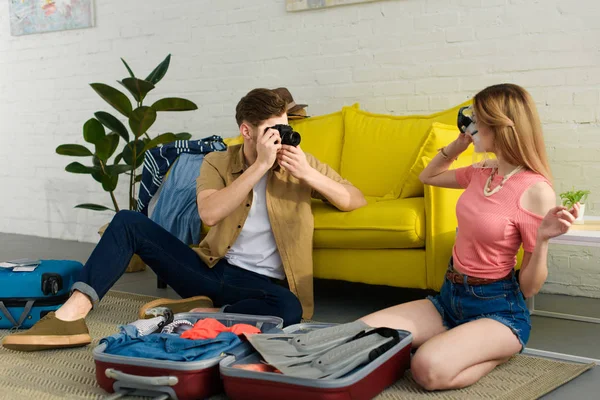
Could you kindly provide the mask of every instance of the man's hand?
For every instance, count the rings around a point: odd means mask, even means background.
[[[281,138],[278,130],[269,128],[263,132],[258,134],[256,147],[257,151],[257,163],[269,169],[274,163],[277,157],[278,152],[281,148]]]
[[[301,146],[296,147],[288,145],[283,145],[277,155],[277,159],[281,167],[288,171],[291,175],[300,180],[305,180],[310,173],[314,170],[309,164],[304,153],[300,147]]]

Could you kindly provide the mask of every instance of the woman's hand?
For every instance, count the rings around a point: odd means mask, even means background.
[[[463,133],[461,132],[456,140],[448,145],[445,152],[449,157],[453,159],[457,157],[466,150],[472,141],[472,137],[468,134]]]
[[[576,203],[571,210],[567,210],[565,206],[558,206],[549,210],[538,229],[538,238],[546,241],[550,239],[566,233],[571,226],[574,220],[579,216],[580,204]]]

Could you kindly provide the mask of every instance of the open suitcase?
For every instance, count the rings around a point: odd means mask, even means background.
[[[219,363],[224,356],[198,361],[170,361],[122,356],[104,353],[107,344],[101,344],[92,351],[96,366],[96,378],[99,385],[105,390],[110,393],[116,392],[125,395],[146,396],[182,400],[203,399],[223,391],[222,383],[219,373]],[[264,333],[271,332],[280,332],[283,325],[283,319],[276,317],[218,313],[181,313],[176,315],[177,319],[185,319],[193,323],[199,320],[207,318],[214,318],[228,327],[238,324],[247,324],[255,326]],[[243,357],[253,351],[249,343],[243,343],[227,354],[235,354],[237,358]]]
[[[231,355],[223,359],[220,364],[220,370],[226,393],[231,400],[251,400],[255,399],[268,400],[314,400],[368,400],[373,398],[404,375],[405,371],[409,368],[412,337],[410,332],[399,330],[399,339],[398,343],[367,364],[354,370],[340,378],[334,379],[314,379],[293,377],[271,372],[263,372],[234,368],[238,364],[256,364],[261,362],[261,356],[256,352],[240,356]],[[298,333],[304,333],[332,326],[334,324],[318,324],[306,323],[291,326],[284,328],[284,332],[293,334]]]
[[[67,260],[44,260],[31,271],[15,271],[11,268],[0,268],[0,329],[23,328],[29,328],[48,313],[56,310],[68,299],[71,288],[83,266],[80,262]]]

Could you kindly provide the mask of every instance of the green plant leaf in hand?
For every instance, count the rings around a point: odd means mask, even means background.
[[[157,115],[155,110],[150,107],[142,106],[133,111],[129,119],[129,123],[130,127],[136,138],[138,138],[145,133],[153,125],[156,120]]]
[[[157,111],[190,111],[198,109],[197,105],[189,100],[181,98],[165,98],[155,102],[151,107]]]
[[[169,54],[148,76],[145,80],[150,82],[156,85],[165,75],[168,69],[170,64],[171,54]]]
[[[578,202],[585,205],[587,198],[591,192],[588,190],[576,190],[571,191],[564,192],[559,195],[562,201],[563,206],[570,208]]]
[[[65,144],[57,147],[56,149],[56,153],[61,155],[81,157],[90,156],[94,154],[84,146],[76,144]]]
[[[142,80],[135,78],[126,78],[119,82],[119,83],[125,87],[132,95],[137,102],[142,102],[148,93],[156,87],[150,82]]]
[[[106,112],[99,111],[94,114],[97,119],[106,127],[112,131],[117,133],[127,142],[129,142],[129,133],[127,129],[124,124],[112,115]]]
[[[110,86],[100,83],[93,83],[89,85],[105,100],[105,101],[122,114],[127,117],[129,117],[132,111],[132,105],[130,101],[127,96],[118,90],[113,88]]]

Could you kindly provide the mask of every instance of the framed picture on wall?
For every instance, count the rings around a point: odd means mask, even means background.
[[[77,29],[92,27],[94,25],[93,6],[93,0],[9,0],[9,11],[11,34],[15,36],[47,32]]]
[[[329,7],[352,4],[361,3],[367,3],[382,0],[286,0],[286,7],[287,11],[299,11],[322,8]]]

